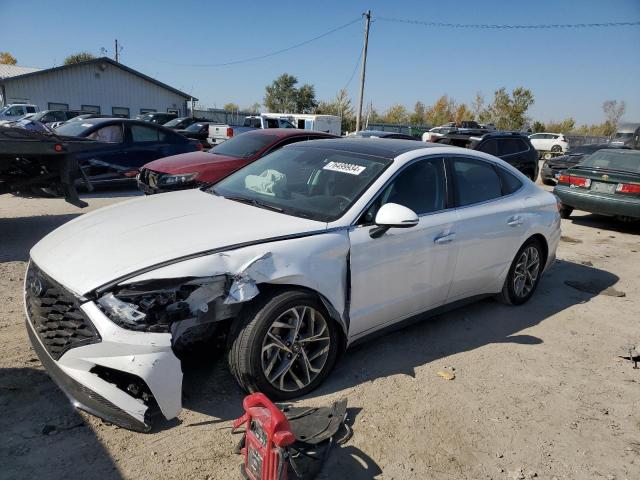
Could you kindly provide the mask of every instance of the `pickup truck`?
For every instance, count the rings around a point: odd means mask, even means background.
[[[276,128],[295,128],[293,124],[288,120],[284,118],[268,118],[260,116],[248,116],[244,118],[243,126],[232,126],[224,124],[215,124],[211,123],[209,126],[208,143],[212,146],[219,144],[238,134],[257,129]]]
[[[23,117],[28,114],[34,114],[40,110],[36,105],[28,104],[10,104],[0,108],[0,122],[5,123],[11,122]]]

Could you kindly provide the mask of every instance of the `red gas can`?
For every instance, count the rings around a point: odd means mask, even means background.
[[[295,437],[284,414],[262,393],[254,393],[244,398],[243,405],[245,412],[243,416],[233,422],[234,430],[242,425],[246,425],[245,442],[241,452],[244,457],[244,461],[241,470],[245,478],[252,480],[287,480],[287,447],[295,442]]]

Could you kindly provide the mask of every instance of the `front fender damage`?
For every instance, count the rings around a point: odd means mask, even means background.
[[[245,303],[260,295],[260,284],[301,286],[316,291],[330,314],[340,325],[345,335],[348,331],[347,307],[348,303],[348,259],[349,245],[347,233],[343,231],[308,237],[279,241],[264,245],[252,245],[241,249],[194,258],[146,272],[129,278],[119,285],[124,286],[157,280],[165,280],[187,278],[226,278],[225,282],[204,283],[192,292],[185,301],[193,315],[187,319],[175,322],[171,325],[170,338],[171,350],[162,351],[164,366],[159,362],[144,363],[140,357],[136,369],[122,363],[105,362],[95,359],[97,364],[139,376],[148,389],[153,401],[139,402],[129,413],[143,419],[150,428],[154,417],[149,413],[156,403],[164,418],[169,419],[176,417],[181,409],[182,372],[166,364],[181,364],[175,353],[175,347],[197,341],[200,334],[214,323],[234,318]],[[140,411],[140,404],[146,405],[146,411]],[[150,333],[138,333],[144,336]]]

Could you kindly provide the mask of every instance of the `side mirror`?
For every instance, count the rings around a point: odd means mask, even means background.
[[[407,207],[393,203],[387,203],[380,208],[376,215],[375,220],[376,227],[372,228],[369,233],[372,238],[377,238],[383,235],[389,228],[408,228],[416,226],[419,222],[419,219],[416,213]]]

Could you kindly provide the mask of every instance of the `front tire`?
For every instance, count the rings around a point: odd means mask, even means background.
[[[567,207],[569,206],[562,205],[559,212],[562,219],[569,219],[574,209],[571,207]]]
[[[522,246],[516,255],[510,268],[502,290],[498,297],[501,302],[510,305],[520,305],[526,303],[531,297],[537,288],[544,265],[544,256],[541,243],[535,239],[531,239]]]
[[[315,389],[327,376],[335,364],[338,351],[338,335],[335,322],[331,319],[317,296],[304,291],[292,290],[265,297],[242,311],[232,328],[229,339],[228,362],[230,370],[241,388],[248,392],[260,391],[275,400],[284,400],[303,395]]]

